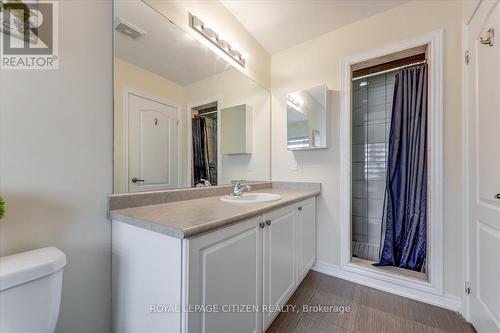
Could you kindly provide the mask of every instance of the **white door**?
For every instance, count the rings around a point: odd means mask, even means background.
[[[315,198],[310,198],[300,202],[297,207],[298,252],[298,282],[302,281],[305,276],[314,263],[316,258],[316,239]]]
[[[266,225],[264,229],[263,272],[263,305],[268,306],[283,305],[296,287],[296,242],[295,219],[296,217],[295,206],[289,206],[271,212],[265,215]],[[263,311],[263,326],[264,330],[268,327],[278,312]]]
[[[263,229],[262,215],[238,224],[188,240],[188,285],[187,292],[189,305],[215,305],[220,308],[214,312],[207,308],[205,312],[187,314],[187,328],[183,331],[197,333],[201,332],[210,333],[254,333],[261,332],[262,323],[261,315],[259,311],[262,298],[262,241]],[[256,306],[256,308],[230,308],[233,306],[243,305]]]
[[[467,219],[468,229],[470,294],[469,299],[469,313],[473,324],[478,332],[500,332],[500,135],[500,5],[498,1],[482,1],[468,28],[468,48],[470,60],[467,70],[467,99],[468,157],[468,201],[469,215]],[[486,42],[488,31],[496,33],[494,38],[490,32],[491,45]]]
[[[133,94],[128,94],[128,192],[170,189],[178,186],[178,160],[177,109],[169,105]]]

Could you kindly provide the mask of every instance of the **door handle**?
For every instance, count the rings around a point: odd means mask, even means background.
[[[500,200],[500,193],[497,193],[495,196],[495,198]]]
[[[265,227],[265,223],[264,222],[260,222],[259,225],[260,228],[264,228]]]
[[[135,178],[132,178],[132,181],[133,183],[144,182],[144,179],[138,179],[137,177],[133,177]]]
[[[266,220],[265,222],[269,227],[271,224],[271,220]]]
[[[299,211],[302,211],[302,207],[300,205],[298,208]]]

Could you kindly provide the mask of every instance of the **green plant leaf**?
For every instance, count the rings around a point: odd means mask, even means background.
[[[3,198],[1,196],[0,198],[0,219],[2,219],[4,217],[5,213],[5,202]]]
[[[17,18],[22,21],[28,21],[31,16],[31,12],[28,6],[25,4],[20,0],[14,0],[16,1],[3,2],[5,1],[0,1],[0,12],[10,10],[15,7],[17,10],[11,12]],[[19,7],[21,7],[22,12],[19,11]]]

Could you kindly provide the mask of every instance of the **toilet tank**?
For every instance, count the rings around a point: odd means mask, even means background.
[[[61,251],[54,247],[49,247],[2,257],[0,259],[0,332],[54,332],[59,312],[61,293],[63,269],[66,263],[66,256]]]

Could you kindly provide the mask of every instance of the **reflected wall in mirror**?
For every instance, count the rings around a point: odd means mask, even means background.
[[[305,90],[287,94],[287,145],[289,150],[301,150],[326,148],[326,121],[328,106],[328,90],[325,84]]]
[[[114,23],[114,193],[173,189],[174,188],[230,184],[232,180],[265,181],[270,179],[270,93],[231,65],[209,48],[140,0],[127,1],[115,1]],[[224,151],[224,143],[240,143],[240,150]]]

